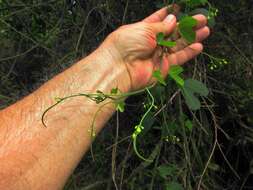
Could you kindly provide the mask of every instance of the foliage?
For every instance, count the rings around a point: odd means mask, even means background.
[[[197,20],[192,17],[188,16],[183,18],[182,18],[180,22],[179,23],[179,27],[178,25],[179,31],[180,33],[183,38],[185,38],[188,43],[192,43],[194,42],[196,38],[196,34],[193,29],[197,24]]]

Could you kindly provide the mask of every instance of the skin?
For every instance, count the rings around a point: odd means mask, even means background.
[[[47,114],[45,120],[46,120],[47,128],[42,125],[41,118],[43,112],[54,103],[54,97],[63,97],[83,92],[90,93],[100,90],[108,93],[113,88],[117,87],[123,92],[130,92],[144,87],[154,82],[152,78],[152,72],[159,67],[164,76],[168,73],[169,67],[176,64],[181,65],[198,55],[202,51],[203,47],[200,42],[209,36],[206,18],[202,15],[193,16],[198,20],[198,26],[196,27],[197,37],[196,42],[186,47],[181,43],[182,39],[178,39],[179,44],[175,49],[175,53],[162,56],[163,62],[161,65],[161,49],[156,46],[156,34],[162,32],[168,35],[176,28],[176,18],[170,15],[170,20],[166,19],[168,15],[167,9],[163,8],[140,22],[133,24],[122,26],[114,32],[109,35],[99,48],[87,57],[81,60],[65,71],[56,76],[30,95],[3,110],[0,111],[0,169],[0,189],[61,189],[91,144],[90,127],[95,113],[100,106],[84,97],[79,97],[68,100],[58,105]],[[97,134],[115,111],[114,105],[109,104],[99,113],[95,123],[95,130]]]

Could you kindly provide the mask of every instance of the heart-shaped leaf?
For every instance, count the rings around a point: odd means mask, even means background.
[[[184,17],[179,23],[179,27],[178,25],[180,35],[189,43],[193,43],[195,41],[196,37],[196,33],[193,28],[197,25],[197,20],[190,16],[186,16],[188,17]]]
[[[209,92],[209,91],[205,85],[201,82],[193,79],[187,79],[184,83],[184,85],[182,89],[182,93],[185,99],[186,103],[190,109],[195,110],[201,109],[200,108],[201,105],[199,100],[197,96],[196,98],[196,95],[204,96],[204,97],[208,96]]]
[[[185,99],[186,104],[188,105],[189,109],[193,110],[197,110],[200,109],[201,105],[200,101],[199,100],[194,94],[192,91],[187,88],[183,87],[182,89],[182,93]]]
[[[204,97],[208,96],[209,92],[208,87],[207,89],[206,85],[199,81],[192,79],[187,79],[184,84],[184,88],[186,88],[192,92],[192,93],[196,93],[200,95],[200,96],[204,96]]]

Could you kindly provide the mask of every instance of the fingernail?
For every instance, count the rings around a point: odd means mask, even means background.
[[[165,19],[166,21],[171,22],[175,19],[176,19],[175,15],[171,14],[169,14]]]

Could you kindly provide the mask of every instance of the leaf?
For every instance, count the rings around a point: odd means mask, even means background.
[[[162,178],[166,179],[171,176],[175,176],[174,175],[177,169],[175,165],[164,165],[166,164],[159,166],[157,169],[159,173],[159,174]]]
[[[119,102],[116,104],[116,110],[122,112],[120,113],[124,112],[125,108],[125,102],[123,101]]]
[[[118,92],[118,88],[115,88],[111,89],[111,94],[117,94]]]
[[[169,48],[176,46],[176,42],[170,41],[164,41],[164,40],[160,42],[159,41],[158,45],[167,47],[171,47]]]
[[[166,186],[166,190],[184,190],[184,189],[181,184],[180,184],[176,182],[169,182],[171,183],[167,183]]]
[[[187,42],[192,43],[195,41],[196,37],[196,33],[193,28],[194,27],[197,25],[197,20],[190,16],[186,16],[188,17],[184,17],[179,23],[179,27],[178,25],[179,31],[179,32],[181,35]]]
[[[191,131],[192,131],[193,126],[192,121],[191,122],[188,118],[185,122],[185,127]]]
[[[175,80],[176,83],[182,87],[183,85],[184,87],[184,80],[178,75],[181,74],[183,72],[183,68],[180,66],[172,66],[169,71],[169,76],[174,80]]]
[[[156,37],[156,40],[158,44],[163,41],[165,36],[164,33],[160,32],[162,33],[158,33]]]
[[[154,97],[154,98],[158,100],[158,98],[161,102],[161,103],[165,101],[166,101],[167,96],[165,92],[166,86],[162,85],[156,85],[156,86],[151,89],[150,88],[151,93]]]
[[[174,47],[176,44],[176,42],[169,41],[165,41],[164,39],[165,37],[164,33],[158,33],[156,37],[156,41],[158,45],[168,47]]]
[[[199,81],[192,79],[187,79],[184,84],[184,87],[191,91],[192,93],[196,93],[200,95],[200,96],[204,96],[204,97],[208,96],[209,92],[208,87],[207,89],[206,85]]]
[[[195,94],[206,97],[209,93],[209,91],[205,85],[201,82],[193,79],[187,79],[184,84],[183,89],[182,87],[183,91],[182,92],[185,99],[186,103],[190,109],[195,110],[201,109],[200,108],[201,105],[199,100],[198,97],[195,96]]]
[[[193,110],[197,110],[200,109],[201,105],[200,101],[199,100],[194,94],[192,91],[184,87],[182,89],[182,93],[185,99],[187,106],[188,104],[189,109]]]
[[[160,70],[155,70],[157,71],[154,71],[152,76],[157,79],[157,81],[163,85],[166,85],[166,83],[162,75]]]
[[[214,17],[210,17],[209,19],[208,17],[208,26],[211,28],[213,28],[216,24],[215,18]]]
[[[191,1],[187,1],[187,5],[191,7],[195,7],[199,6],[204,5],[209,1],[205,0],[189,0]]]
[[[175,66],[171,66],[169,72],[170,75],[178,75],[182,73],[183,71],[183,67],[176,65]]]
[[[190,15],[202,14],[207,17],[209,15],[209,11],[207,9],[203,8],[196,8],[198,9],[194,9],[194,10],[190,12]]]
[[[140,138],[141,138],[145,136],[150,130],[152,128],[155,121],[155,119],[151,113],[147,114],[147,115],[143,121],[143,126],[145,126],[145,127],[140,135],[139,139]]]
[[[180,76],[176,75],[175,76],[171,76],[176,82],[178,85],[183,86],[184,86],[184,81]]]

